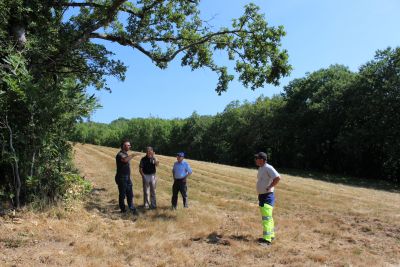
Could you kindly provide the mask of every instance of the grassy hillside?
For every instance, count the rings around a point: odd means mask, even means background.
[[[68,211],[61,207],[38,213],[26,211],[16,215],[0,218],[0,266],[37,266],[50,265],[93,266],[269,266],[400,266],[400,194],[349,186],[282,174],[282,179],[276,190],[277,201],[274,215],[277,237],[273,245],[267,248],[259,246],[255,240],[261,236],[262,231],[255,190],[256,170],[188,160],[194,172],[190,178],[188,191],[190,208],[183,210],[181,196],[177,211],[170,210],[171,188],[172,184],[171,167],[176,158],[159,156],[157,193],[158,209],[149,211],[140,208],[143,203],[141,181],[138,174],[139,155],[132,162],[134,181],[135,204],[139,206],[139,216],[118,213],[117,188],[114,181],[116,149],[78,144],[75,148],[75,162],[81,173],[95,185],[89,200],[76,204],[72,210]]]

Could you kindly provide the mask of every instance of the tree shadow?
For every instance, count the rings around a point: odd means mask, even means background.
[[[304,178],[308,178],[316,180],[324,181],[337,184],[340,184],[364,188],[381,190],[396,193],[400,193],[400,184],[396,184],[394,181],[380,180],[364,178],[354,177],[342,175],[334,174],[329,174],[323,173],[316,171],[310,171],[290,169],[282,169],[281,172],[288,175],[301,177]]]
[[[226,238],[222,235],[224,234],[218,234],[218,233],[214,231],[206,236],[207,237],[196,237],[190,238],[190,241],[195,242],[204,242],[208,244],[219,245],[227,246],[231,246],[231,240],[237,240],[235,241],[239,240],[231,237],[233,236]]]
[[[241,235],[231,235],[230,238],[234,240],[244,242],[248,242],[250,241],[250,237],[249,236]]]

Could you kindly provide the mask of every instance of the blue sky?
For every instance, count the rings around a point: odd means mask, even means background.
[[[108,123],[118,118],[156,117],[168,119],[175,118],[187,118],[195,111],[201,115],[213,115],[223,111],[227,104],[234,100],[245,101],[253,101],[261,95],[268,96],[282,92],[285,85],[295,78],[304,77],[307,72],[312,72],[336,63],[346,65],[353,71],[357,71],[360,66],[373,58],[376,50],[400,46],[400,0],[255,0],[251,1],[241,0],[202,0],[200,6],[203,19],[213,18],[212,23],[217,28],[230,25],[231,19],[241,16],[245,4],[252,2],[260,7],[270,26],[283,25],[287,33],[282,42],[282,47],[288,50],[290,64],[294,67],[291,75],[281,81],[281,85],[277,87],[267,85],[254,91],[246,88],[236,80],[230,83],[228,92],[218,96],[214,90],[217,83],[217,75],[208,70],[198,70],[193,72],[188,68],[182,68],[178,59],[172,62],[167,70],[161,70],[154,66],[148,58],[137,51],[113,44],[106,46],[116,54],[115,58],[122,60],[128,67],[125,81],[121,82],[113,78],[107,80],[113,92],[88,90],[90,94],[94,92],[103,107],[95,111],[91,117],[92,121]],[[217,62],[225,62],[221,56]]]

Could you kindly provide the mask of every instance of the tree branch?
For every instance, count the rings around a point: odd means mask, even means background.
[[[127,1],[128,0],[115,0],[111,6],[109,8],[106,13],[107,13],[106,16],[95,23],[91,26],[87,27],[83,32],[81,36],[78,40],[77,42],[78,44],[87,40],[88,39],[90,34],[96,30],[109,23],[113,20],[114,16],[118,13],[118,9],[123,3]]]
[[[248,34],[253,32],[242,30],[232,30],[228,31],[224,31],[212,33],[204,36],[197,41],[185,46],[183,46],[175,51],[172,55],[168,56],[156,57],[150,52],[145,49],[137,43],[123,36],[120,36],[105,34],[94,32],[89,35],[89,38],[96,38],[116,42],[124,46],[130,46],[137,49],[144,54],[154,61],[163,62],[169,62],[173,60],[178,54],[190,48],[191,47],[199,45],[210,41],[213,37],[228,34],[234,34],[243,32]],[[176,42],[182,40],[191,40],[179,37],[150,37],[152,38],[147,38],[142,41],[144,42],[157,41],[169,43],[172,42]]]
[[[56,1],[52,3],[52,6],[72,7],[88,7],[99,8],[103,8],[107,7],[106,5],[98,4],[99,3],[85,2],[80,3],[72,2],[63,3],[61,2]],[[120,12],[121,11],[137,16],[139,16],[139,14],[130,9],[123,7],[119,6],[121,7],[118,8]]]

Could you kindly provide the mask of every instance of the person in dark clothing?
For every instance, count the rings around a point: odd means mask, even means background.
[[[146,151],[146,155],[141,160],[139,166],[139,171],[142,177],[143,184],[143,188],[144,208],[157,209],[156,198],[156,184],[157,180],[156,173],[156,168],[160,162],[156,159],[154,151],[152,147],[147,147]]]
[[[119,196],[119,207],[122,212],[126,212],[125,199],[127,199],[127,203],[129,208],[132,213],[136,213],[136,209],[133,203],[133,186],[132,181],[130,175],[130,162],[135,155],[134,154],[128,155],[128,151],[130,150],[131,146],[130,141],[124,141],[121,145],[121,150],[117,153],[116,157],[116,161],[117,171],[115,177],[115,181],[118,186]]]
[[[177,160],[174,164],[172,170],[174,181],[172,189],[173,193],[171,201],[172,207],[172,209],[176,209],[177,207],[178,192],[182,192],[181,193],[183,200],[184,208],[188,208],[187,193],[187,179],[192,173],[192,169],[191,169],[189,164],[185,161],[184,160],[184,156],[185,156],[183,152],[179,152],[178,154],[177,152]]]

